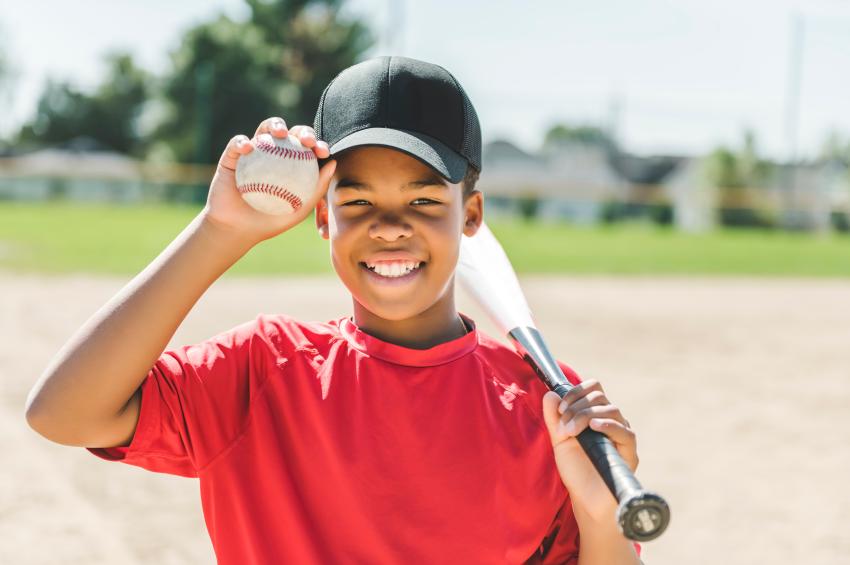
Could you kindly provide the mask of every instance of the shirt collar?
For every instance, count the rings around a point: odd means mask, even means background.
[[[425,367],[434,366],[451,362],[473,351],[478,346],[478,333],[474,321],[463,314],[460,314],[470,331],[465,335],[444,343],[439,344],[428,349],[414,349],[390,343],[379,339],[360,330],[352,319],[348,317],[339,320],[340,333],[349,344],[353,348],[372,357],[396,364],[417,367]]]

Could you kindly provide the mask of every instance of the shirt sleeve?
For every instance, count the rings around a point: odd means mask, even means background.
[[[534,555],[526,561],[524,565],[573,565],[577,563],[579,546],[579,531],[571,507],[569,497],[567,497],[557,513],[545,536]]]
[[[165,351],[156,362],[142,383],[140,412],[134,436],[128,446],[86,449],[100,458],[141,467],[151,471],[196,478],[200,471],[235,441],[247,425],[251,405],[271,372],[277,370],[286,360],[279,355],[269,334],[270,326],[259,316],[255,319],[199,343]]]

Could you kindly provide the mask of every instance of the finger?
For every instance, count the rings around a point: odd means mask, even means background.
[[[289,130],[287,129],[285,121],[282,118],[274,116],[262,121],[255,132],[254,137],[258,137],[261,133],[268,133],[275,137],[285,137],[289,134]]]
[[[563,415],[573,415],[591,406],[610,404],[604,392],[600,390],[592,390],[587,393],[587,395],[578,399],[572,403],[568,403],[563,400],[559,406],[559,412]]]
[[[252,141],[255,145],[258,144],[263,144],[270,145],[274,146],[274,138],[268,133],[261,133],[255,137]]]
[[[304,125],[298,125],[293,127],[290,131],[291,134],[297,136],[299,140],[305,147],[309,147],[311,148],[315,146],[317,142],[316,134],[312,127]]]
[[[621,423],[615,420],[602,418],[592,418],[589,422],[589,427],[594,430],[604,434],[613,444],[624,460],[634,473],[639,465],[639,458],[637,453],[636,436],[635,432]]]
[[[614,419],[597,417],[589,419],[589,427],[606,435],[610,440],[616,444],[626,446],[633,446],[636,442],[636,433],[621,422]]]
[[[328,144],[324,141],[318,140],[314,149],[315,154],[319,158],[326,158],[330,156],[330,152]]]
[[[565,432],[571,436],[576,436],[588,427],[590,419],[595,418],[605,418],[615,420],[624,424],[624,418],[617,407],[611,404],[602,406],[593,406],[578,412],[575,415],[568,419],[561,417],[561,423]]]
[[[561,399],[558,394],[551,390],[546,392],[542,398],[542,404],[543,416],[546,427],[549,432],[551,440],[555,443],[558,441],[558,429],[560,418],[558,411],[558,405]]]
[[[594,379],[588,379],[575,386],[563,396],[563,401],[568,405],[575,403],[579,399],[585,396],[592,391],[597,391],[604,392],[600,383]]]
[[[218,163],[218,168],[226,170],[231,172],[235,172],[237,162],[240,156],[254,150],[246,135],[239,134],[230,139],[221,156]]]

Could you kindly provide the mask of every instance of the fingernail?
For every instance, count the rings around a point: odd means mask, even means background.
[[[568,406],[568,404],[564,401],[562,401],[559,405],[558,410],[560,414],[563,414],[566,410]]]
[[[272,123],[271,121],[270,128],[273,129],[278,129],[281,127],[281,123],[278,121],[273,121]]]

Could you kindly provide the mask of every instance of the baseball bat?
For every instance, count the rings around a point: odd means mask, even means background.
[[[534,322],[528,305],[515,273],[505,252],[486,224],[482,225],[473,237],[463,236],[457,270],[458,280],[511,342],[520,355],[532,366],[538,376],[548,387],[562,397],[573,387],[566,378]],[[618,503],[616,519],[624,536],[634,541],[647,541],[658,537],[667,527],[670,517],[669,507],[662,497],[643,488],[609,439],[603,434],[587,427],[576,438]]]

